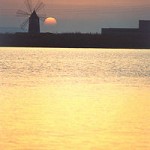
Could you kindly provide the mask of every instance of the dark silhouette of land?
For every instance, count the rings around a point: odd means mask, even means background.
[[[73,48],[141,48],[150,48],[150,21],[146,21],[142,20],[139,23],[139,28],[103,28],[101,34],[96,34],[84,33],[86,34],[80,33],[59,33],[61,34],[43,33],[35,34],[29,33],[25,33],[5,34],[0,34],[0,46],[4,46],[25,47],[52,47]]]

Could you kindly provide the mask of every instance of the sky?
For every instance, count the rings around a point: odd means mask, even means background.
[[[59,33],[66,32],[70,32],[93,33],[100,33],[102,28],[130,28],[138,28],[138,20],[150,20],[150,0],[94,0],[43,0],[45,7],[40,13],[42,14],[46,14],[47,17],[53,17],[57,19],[57,25],[51,25],[47,26],[41,22],[41,32],[55,32]],[[15,16],[18,9],[26,10],[24,4],[24,0],[0,0],[0,27],[15,28],[13,29],[19,28],[21,23],[26,19],[24,18]],[[33,0],[34,4],[37,0]]]

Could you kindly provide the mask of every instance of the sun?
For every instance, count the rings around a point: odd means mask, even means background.
[[[46,18],[44,22],[46,26],[47,25],[56,25],[57,24],[57,20],[56,19],[52,17],[47,17],[49,18]]]

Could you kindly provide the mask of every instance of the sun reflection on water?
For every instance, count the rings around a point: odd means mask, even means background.
[[[0,147],[5,149],[9,149],[13,147],[13,149],[23,149],[21,148],[30,149],[71,149],[111,149],[132,149],[133,147],[139,149],[147,149],[146,146],[149,147],[148,140],[150,136],[149,133],[150,129],[149,127],[150,123],[147,119],[150,117],[149,109],[150,103],[147,98],[150,97],[148,89],[129,88],[119,87],[112,85],[89,85],[79,84],[73,85],[50,85],[46,87],[32,88],[25,88],[7,89],[7,94],[5,94],[1,101],[1,116],[0,118],[2,134]],[[6,89],[1,92],[5,93]],[[139,148],[142,146],[143,144],[143,148]]]

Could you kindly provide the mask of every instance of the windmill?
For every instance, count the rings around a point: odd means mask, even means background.
[[[21,10],[21,9],[16,12],[17,16],[21,17],[25,17],[26,18],[20,26],[22,27],[20,28],[24,30],[27,26],[28,24],[28,33],[40,33],[40,20],[43,20],[41,21],[45,20],[46,16],[45,14],[39,14],[39,13],[43,8],[44,10],[44,5],[45,7],[44,3],[39,0],[38,1],[33,8],[32,1],[33,0],[25,0],[24,5],[25,3],[26,10]]]

